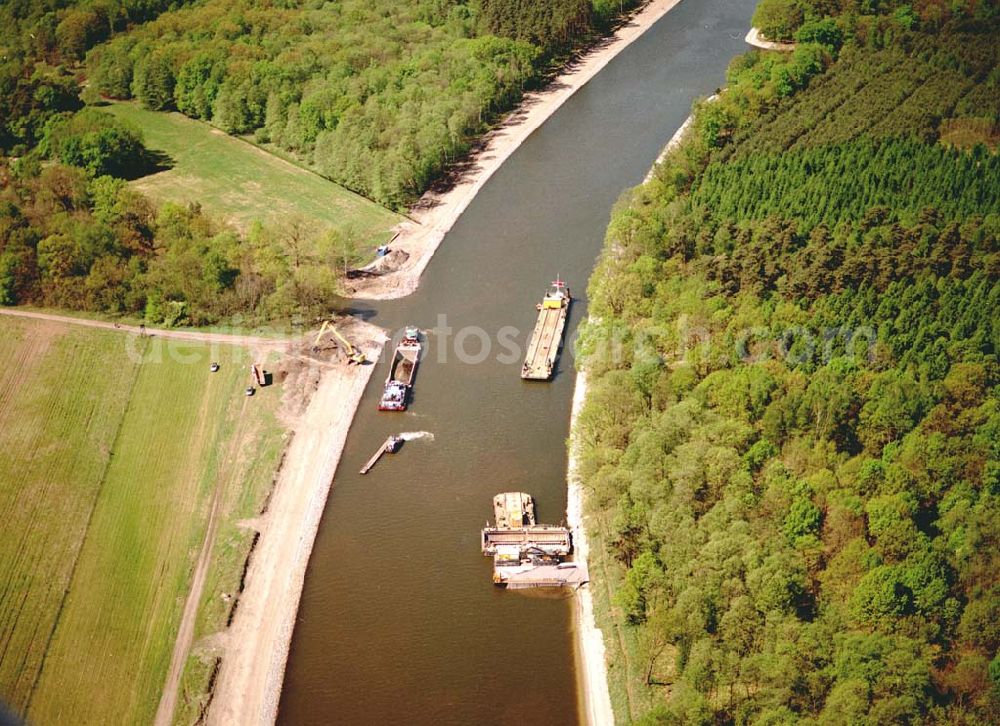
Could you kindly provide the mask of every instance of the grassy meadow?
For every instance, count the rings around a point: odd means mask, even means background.
[[[323,226],[354,234],[361,249],[377,246],[391,238],[391,228],[402,220],[399,215],[314,173],[293,164],[240,139],[234,138],[204,122],[193,120],[179,113],[153,112],[133,103],[122,102],[102,107],[106,111],[140,128],[147,147],[166,156],[170,168],[131,182],[135,187],[159,202],[200,203],[205,210],[243,229],[255,221],[274,226],[293,219],[303,219],[312,227]]]
[[[277,465],[284,433],[276,420],[279,390],[264,390],[251,399],[243,395],[249,353],[240,349],[137,339],[111,331],[83,330],[46,322],[0,319],[0,365],[5,381],[0,390],[0,515],[4,524],[0,550],[0,692],[14,709],[36,723],[150,723],[156,710],[194,568],[204,540],[213,494],[218,491],[220,520],[204,595],[197,635],[225,626],[227,613],[218,611],[237,587],[252,532],[237,528],[236,521],[257,515]],[[220,372],[210,375],[207,364],[214,358],[223,363]],[[179,708],[197,694],[182,694]]]

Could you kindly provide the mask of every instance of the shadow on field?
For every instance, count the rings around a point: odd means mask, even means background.
[[[137,159],[124,170],[124,178],[130,181],[171,169],[175,164],[175,159],[165,152],[158,150],[144,149]]]
[[[3,701],[0,699],[0,726],[23,726],[24,722],[20,719],[11,711],[7,709]]]

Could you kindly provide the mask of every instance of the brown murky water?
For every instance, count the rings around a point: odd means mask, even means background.
[[[557,273],[569,282],[575,297],[567,330],[571,338],[586,312],[585,285],[601,245],[612,205],[624,189],[640,182],[661,148],[689,113],[691,101],[722,86],[728,60],[741,50],[755,0],[685,0],[566,103],[491,179],[450,233],[430,265],[418,293],[402,300],[375,304],[355,303],[354,312],[396,332],[408,322],[430,330],[411,408],[406,414],[377,413],[374,406],[389,362],[380,361],[351,432],[310,563],[280,706],[279,721],[284,724],[575,724],[579,721],[570,603],[566,598],[505,592],[490,585],[491,563],[479,554],[479,530],[491,513],[491,497],[510,488],[534,494],[540,520],[558,524],[566,509],[566,437],[574,377],[572,355],[564,352],[552,383],[530,384],[519,380],[520,357],[498,358],[500,329],[511,325],[520,332],[512,338],[522,351],[535,319],[535,304]],[[389,433],[402,431],[433,433],[410,441],[363,478],[356,472]],[[490,354],[482,356],[483,338],[490,339]]]

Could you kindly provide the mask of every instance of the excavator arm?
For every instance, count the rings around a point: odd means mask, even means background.
[[[331,330],[336,338],[342,343],[348,355],[350,362],[357,364],[363,364],[367,362],[367,360],[364,353],[354,347],[336,328],[331,326]]]
[[[326,320],[321,327],[314,341],[313,348],[314,352],[318,351],[319,343],[323,335],[327,329],[330,324],[330,320]]]
[[[333,333],[346,352],[350,363],[363,364],[367,362],[365,355],[351,344],[328,319],[322,325],[314,341],[313,348],[313,352],[318,352],[320,340],[327,330]]]

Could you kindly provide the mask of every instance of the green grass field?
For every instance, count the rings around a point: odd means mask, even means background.
[[[202,603],[221,603],[239,581],[251,533],[237,528],[236,521],[256,515],[270,485],[282,449],[283,431],[276,418],[280,387],[245,397],[247,351],[226,346],[170,345],[164,340],[138,341],[120,333],[78,329],[46,322],[0,319],[0,367],[5,373],[0,399],[0,513],[3,524],[0,552],[0,695],[33,723],[150,723],[155,713],[192,574],[205,534],[213,492],[220,491],[220,524]],[[199,617],[199,633],[224,626],[226,613],[215,607]],[[223,370],[210,375],[207,363],[219,359]]]
[[[181,114],[149,111],[134,103],[112,103],[102,109],[141,128],[147,148],[168,155],[172,168],[133,181],[134,186],[158,201],[197,202],[206,210],[245,230],[255,219],[267,224],[278,224],[293,219],[304,219],[307,224],[353,232],[362,249],[375,247],[391,238],[390,229],[402,220],[399,215],[330,181],[243,141],[229,136],[206,123],[189,119]]]

